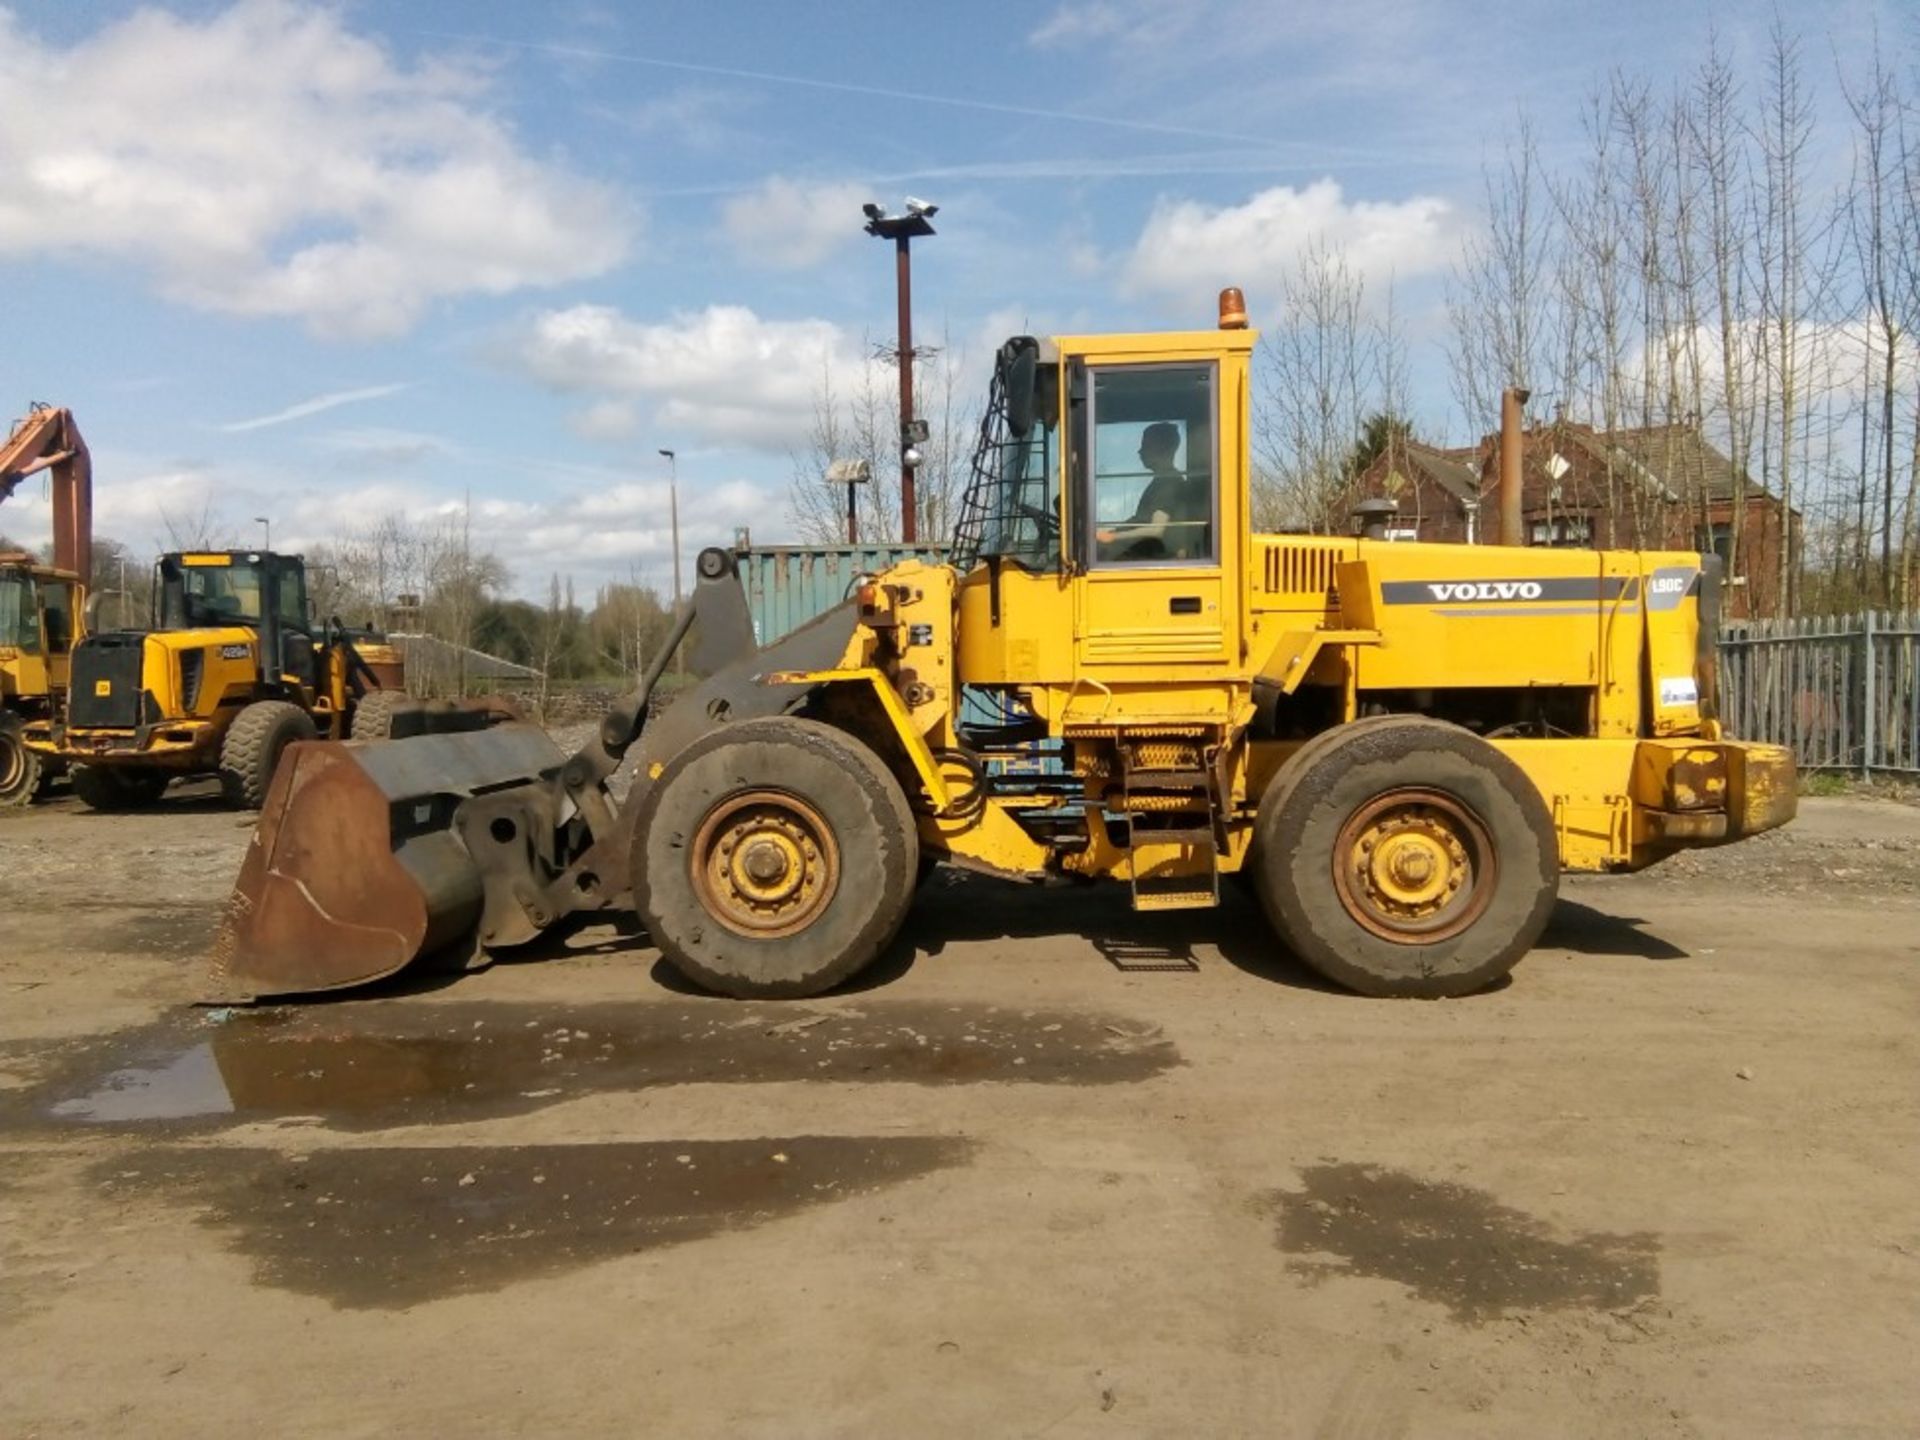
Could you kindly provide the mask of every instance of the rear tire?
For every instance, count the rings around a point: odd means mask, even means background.
[[[171,777],[164,773],[150,770],[132,770],[111,766],[80,764],[70,770],[70,784],[76,796],[91,810],[112,813],[143,809],[157,801],[166,789]]]
[[[1316,738],[1294,755],[1268,785],[1256,823],[1254,886],[1272,923],[1293,953],[1326,978],[1368,996],[1438,998],[1475,993],[1507,974],[1537,939],[1553,909],[1560,881],[1557,837],[1546,804],[1527,775],[1503,753],[1464,729],[1409,715],[1362,721]]]
[[[813,996],[845,981],[871,962],[896,934],[911,904],[919,861],[918,832],[901,788],[883,762],[856,740],[816,721],[782,717],[733,723],[703,738],[674,759],[650,790],[637,821],[632,888],[637,910],[665,957],[688,978],[716,992],[744,999]]]
[[[223,792],[230,802],[252,810],[261,808],[283,751],[295,740],[314,740],[317,733],[310,714],[286,701],[259,701],[244,708],[232,723],[223,742],[218,770]]]
[[[362,696],[355,704],[348,737],[355,740],[384,740],[392,738],[394,710],[409,698],[402,692],[394,690],[373,690]]]
[[[19,716],[11,713],[0,713],[0,808],[22,807],[30,803],[43,789],[44,781],[42,757],[26,747],[24,740],[24,724]]]

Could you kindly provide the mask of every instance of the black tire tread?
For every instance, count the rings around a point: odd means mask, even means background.
[[[5,757],[5,751],[12,750],[17,755],[18,769],[10,785],[0,778],[0,809],[26,806],[44,790],[47,777],[43,759],[38,753],[28,749],[24,742],[24,723],[20,716],[9,712],[0,712],[0,776],[4,777],[11,764]]]
[[[897,933],[912,902],[919,861],[918,835],[913,813],[897,780],[882,760],[858,740],[830,726],[811,720],[788,716],[736,722],[707,735],[677,756],[648,791],[634,831],[632,888],[636,909],[665,958],[688,978],[714,992],[740,998],[802,998],[833,989],[871,962]],[[681,888],[678,879],[654,874],[648,858],[657,826],[690,823],[693,817],[662,819],[661,811],[678,802],[676,781],[702,759],[725,747],[758,743],[785,745],[836,764],[881,815],[880,854],[849,854],[842,849],[842,883],[879,884],[878,903],[841,951],[828,962],[785,978],[762,979],[725,967],[706,940],[709,930],[722,931],[715,921],[688,926],[679,904],[667,911],[660,890]],[[726,932],[720,946],[790,943],[739,940]],[[677,850],[671,860],[659,855],[664,865],[685,863]]]
[[[222,788],[229,801],[251,810],[261,808],[281,752],[292,740],[317,738],[312,717],[298,706],[288,701],[266,700],[247,705],[233,721],[222,743],[219,771]]]
[[[1499,750],[1464,729],[1423,716],[1393,715],[1365,718],[1314,737],[1282,766],[1263,795],[1257,818],[1255,888],[1275,930],[1300,959],[1327,978],[1361,994],[1379,997],[1446,998],[1480,991],[1509,972],[1526,953],[1548,921],[1557,895],[1559,874],[1558,840],[1547,807],[1527,774]],[[1308,787],[1331,789],[1352,765],[1381,762],[1405,763],[1421,753],[1441,753],[1465,760],[1486,773],[1513,804],[1532,841],[1538,876],[1526,874],[1527,848],[1519,833],[1501,837],[1499,816],[1482,815],[1500,849],[1503,883],[1519,886],[1538,878],[1529,904],[1505,936],[1481,929],[1485,919],[1451,941],[1436,942],[1417,974],[1366,963],[1375,941],[1332,933],[1339,926],[1316,925],[1311,911],[1326,909],[1322,894],[1332,895],[1326,855],[1307,855],[1307,884],[1293,885],[1288,866],[1296,861],[1302,815],[1299,798]],[[1482,952],[1479,961],[1456,967],[1446,962],[1472,948]]]
[[[403,692],[396,690],[372,690],[359,698],[355,705],[349,729],[349,738],[356,740],[385,740],[391,738],[394,712],[397,706],[409,698]]]

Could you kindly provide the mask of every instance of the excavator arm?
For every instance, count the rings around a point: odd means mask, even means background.
[[[45,469],[51,475],[53,522],[52,566],[75,574],[84,582],[92,575],[92,478],[90,453],[70,410],[36,404],[25,417],[15,423],[0,453],[0,503],[9,498],[22,480]]]

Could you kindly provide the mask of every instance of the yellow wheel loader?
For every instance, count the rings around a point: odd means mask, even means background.
[[[74,648],[65,705],[25,729],[28,748],[41,757],[70,766],[74,792],[93,809],[118,810],[149,805],[176,778],[217,773],[226,797],[235,804],[258,809],[283,751],[294,741],[388,733],[395,703],[347,631],[311,617],[303,558],[261,551],[220,550],[167,554],[156,564],[152,629],[94,634]]]
[[[730,555],[704,551],[694,595],[637,691],[570,757],[530,726],[377,744],[294,744],[276,776],[213,956],[214,990],[227,998],[330,990],[378,979],[433,951],[460,958],[512,949],[571,915],[631,907],[668,960],[700,985],[733,996],[811,996],[856,975],[900,929],[926,859],[1018,879],[1115,881],[1143,911],[1214,906],[1222,875],[1244,877],[1284,946],[1328,978],[1365,995],[1439,997],[1471,993],[1506,975],[1542,932],[1564,871],[1633,871],[1685,847],[1723,844],[1786,822],[1795,812],[1795,765],[1785,749],[1727,739],[1714,715],[1717,568],[1701,555],[1479,547],[1252,532],[1249,518],[1251,333],[1224,295],[1219,330],[1011,340],[1001,349],[951,563],[907,562],[862,584],[845,606],[757,653]],[[702,682],[648,723],[647,695],[697,614]],[[624,805],[604,783],[631,751],[637,776]]]

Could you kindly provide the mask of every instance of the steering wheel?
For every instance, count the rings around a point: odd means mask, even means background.
[[[1058,535],[1059,527],[1059,519],[1055,513],[1023,502],[1016,502],[1016,511],[1024,517],[1033,521],[1040,526],[1043,538],[1051,539]]]

